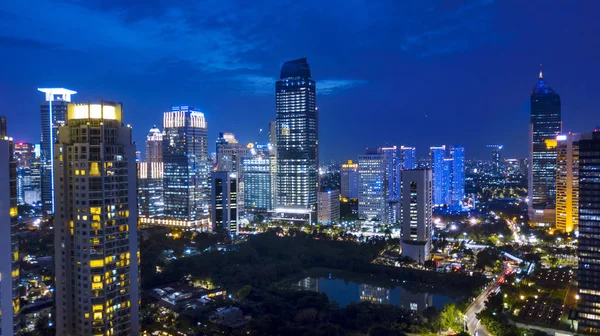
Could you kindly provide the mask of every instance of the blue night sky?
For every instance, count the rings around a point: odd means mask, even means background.
[[[5,0],[0,2],[0,112],[9,118],[9,133],[17,140],[38,142],[40,135],[39,104],[43,97],[37,87],[64,87],[78,91],[74,101],[104,99],[124,102],[125,122],[133,125],[135,138],[141,151],[148,129],[154,124],[161,124],[162,113],[174,105],[194,105],[206,114],[212,152],[218,132],[234,132],[241,142],[266,141],[267,122],[275,118],[274,82],[284,61],[306,56],[317,84],[317,104],[320,109],[320,160],[356,158],[367,147],[397,144],[417,146],[418,156],[426,155],[429,146],[443,144],[465,145],[467,157],[487,158],[486,144],[503,142],[507,156],[525,157],[528,149],[529,91],[536,84],[540,63],[544,64],[544,78],[561,95],[564,131],[587,132],[600,122],[597,93],[600,52],[600,23],[596,15],[600,10],[600,1],[492,1],[397,1],[348,0],[342,1],[279,1],[75,0]],[[257,139],[260,127],[266,131]]]

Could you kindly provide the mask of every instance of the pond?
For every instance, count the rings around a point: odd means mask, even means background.
[[[295,288],[325,293],[328,297],[330,301],[334,301],[338,303],[340,307],[344,307],[353,302],[361,302],[366,301],[379,304],[389,304],[400,307],[407,310],[422,312],[427,308],[432,306],[440,310],[447,304],[453,302],[458,302],[463,296],[452,297],[438,293],[427,291],[419,291],[402,284],[394,286],[384,286],[348,281],[342,278],[336,278],[331,274],[321,277],[307,277],[293,284]]]

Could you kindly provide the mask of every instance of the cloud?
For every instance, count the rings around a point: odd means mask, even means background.
[[[317,81],[316,86],[318,94],[326,95],[330,95],[338,92],[367,84],[367,81],[363,80],[334,79],[330,79],[324,80]]]
[[[157,16],[149,16],[133,21],[125,10],[111,11],[99,11],[74,2],[53,2],[46,0],[4,2],[2,11],[9,14],[8,18],[0,20],[0,31],[11,32],[10,38],[39,44],[50,43],[65,49],[85,52],[95,56],[118,58],[136,63],[155,63],[163,59],[178,59],[209,72],[260,68],[259,64],[246,61],[244,55],[258,47],[252,38],[240,39],[229,27],[220,27],[216,29],[196,29],[196,24],[205,20],[212,20],[211,12],[198,12],[207,14],[196,21],[190,20],[189,13],[180,8],[168,8]],[[28,21],[35,24],[21,24]]]
[[[251,74],[247,74],[243,75],[238,75],[233,77],[234,80],[239,82],[245,88],[243,92],[256,95],[272,95],[275,91],[275,82],[278,80],[274,77]],[[367,81],[363,80],[335,79],[327,79],[325,80],[320,80],[316,81],[317,94],[322,95],[331,95],[359,86],[367,84]]]
[[[0,45],[5,47],[16,48],[41,49],[45,49],[45,50],[58,47],[57,44],[48,43],[40,41],[33,39],[24,38],[9,36],[0,36]]]

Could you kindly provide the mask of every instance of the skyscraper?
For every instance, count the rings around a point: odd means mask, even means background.
[[[400,211],[400,188],[401,180],[400,182],[401,161],[397,154],[397,149],[396,145],[391,147],[384,147],[380,149],[384,157],[386,168],[385,176],[387,197],[386,219],[384,221],[387,223],[396,223],[399,221]]]
[[[213,230],[223,229],[226,232],[231,235],[236,235],[239,230],[238,222],[237,194],[238,186],[236,173],[234,172],[217,171],[212,173],[212,208]]]
[[[14,144],[14,155],[17,162],[17,194],[18,204],[33,204],[39,201],[40,190],[39,165],[39,157],[37,157],[35,150],[35,145],[30,143],[19,142]]]
[[[279,207],[303,209],[309,210],[315,215],[311,217],[316,219],[316,211],[318,180],[318,117],[316,103],[316,93],[315,82],[311,77],[310,67],[305,57],[300,59],[285,62],[281,68],[280,79],[276,83],[276,120],[277,176],[277,201]]]
[[[579,209],[579,146],[578,142],[581,135],[569,133],[557,136],[557,165],[556,188],[556,229],[560,231],[569,233],[577,229],[578,225]]]
[[[530,132],[530,144],[528,189],[529,195],[529,219],[538,226],[553,226],[555,221],[556,177],[557,142],[555,137],[562,131],[561,114],[561,103],[560,96],[544,81],[542,71],[540,71],[538,82],[531,91],[530,101],[531,105]]]
[[[502,153],[503,145],[499,144],[491,144],[487,146],[492,152],[492,173],[497,176],[501,174],[502,169]]]
[[[365,220],[386,221],[386,209],[388,205],[387,198],[387,192],[385,176],[386,176],[386,163],[384,155],[379,151],[372,150],[363,155],[358,156],[358,173],[359,177],[358,198],[358,211],[359,219]]]
[[[341,196],[345,198],[358,198],[358,164],[352,162],[352,160],[348,160],[348,162],[341,165],[341,170],[340,175],[341,179],[340,183],[341,189]]]
[[[44,213],[53,213],[55,209],[53,202],[54,194],[53,183],[54,177],[53,156],[54,144],[56,141],[58,128],[65,124],[67,108],[68,103],[71,101],[71,96],[78,92],[62,88],[39,88],[38,91],[45,93],[45,99],[41,105],[41,158],[42,162],[41,173],[41,191],[42,209]]]
[[[411,147],[401,146],[400,149],[401,160],[402,164],[401,165],[401,169],[415,169],[416,167],[417,162],[416,153],[416,149],[415,147]]]
[[[120,103],[102,102],[95,104],[68,104],[66,124],[59,128],[58,141],[54,146],[55,196],[56,203],[55,223],[56,325],[56,335],[139,335],[139,250],[137,228],[136,178],[135,145],[132,141],[132,129],[122,124],[122,107]]]
[[[243,189],[244,187],[243,197],[244,211],[252,213],[265,213],[273,208],[272,186],[274,179],[272,172],[272,158],[269,153],[269,151],[257,150],[253,148],[250,156],[241,157],[241,175],[243,178]]]
[[[465,151],[464,147],[460,146],[450,146],[450,155],[452,159],[452,183],[451,188],[452,192],[451,203],[452,207],[459,210],[461,209],[461,204],[465,197]]]
[[[0,282],[0,335],[18,335],[20,330],[20,298],[18,290],[19,282],[19,272],[18,225],[17,190],[16,166],[17,162],[14,155],[13,142],[7,135],[6,117],[0,117],[0,273],[1,277]]]
[[[238,172],[239,165],[241,157],[245,156],[248,152],[248,148],[244,144],[239,144],[233,133],[220,133],[216,146],[217,152],[217,166],[216,170],[219,171]]]
[[[428,169],[421,169],[417,170],[403,170],[401,175],[402,177],[402,198],[401,202],[402,206],[402,255],[409,257],[414,260],[423,263],[428,256],[431,247],[432,229],[432,172]]]
[[[579,317],[578,327],[580,332],[589,333],[600,333],[600,312],[598,308],[600,304],[600,215],[600,200],[598,196],[600,192],[600,131],[595,130],[589,139],[580,139],[579,144],[579,226],[578,259],[578,270],[577,274],[579,297],[578,305]]]
[[[445,146],[438,146],[436,147],[431,147],[430,150],[431,163],[433,179],[433,203],[437,206],[446,204],[446,196],[445,189],[446,181],[444,172],[446,169],[444,160],[446,156],[446,150]]]
[[[145,162],[163,162],[163,134],[155,124],[149,131],[146,141],[146,145]]]
[[[334,224],[339,223],[340,217],[340,201],[339,197],[340,195],[339,190],[329,190],[325,191],[318,191],[318,217],[317,222],[321,224],[330,225]]]
[[[164,183],[163,187],[164,193],[164,218],[156,224],[186,227],[196,227],[208,230],[210,201],[210,167],[208,155],[207,124],[203,113],[190,106],[174,106],[172,112],[164,112],[163,127],[164,132],[163,143]]]

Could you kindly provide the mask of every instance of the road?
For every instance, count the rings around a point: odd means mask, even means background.
[[[484,325],[481,325],[479,321],[475,315],[485,308],[485,302],[488,296],[492,293],[497,290],[499,286],[498,282],[495,281],[494,283],[486,288],[471,304],[467,309],[465,314],[467,321],[467,327],[469,332],[474,335],[481,336],[492,336],[487,330]]]

